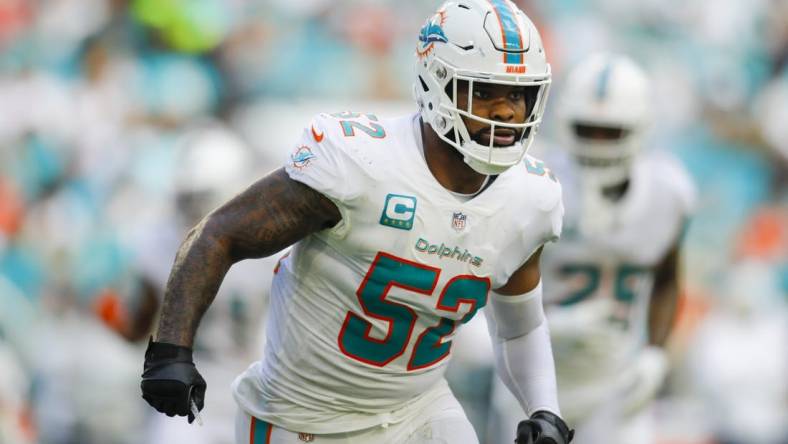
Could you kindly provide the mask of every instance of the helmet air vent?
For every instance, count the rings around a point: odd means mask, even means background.
[[[422,77],[420,76],[418,76],[421,86],[424,92],[429,92],[429,89],[426,83]]]

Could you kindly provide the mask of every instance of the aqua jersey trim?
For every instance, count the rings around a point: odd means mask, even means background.
[[[250,431],[250,435],[249,444],[270,444],[270,440],[273,427],[269,423],[262,421],[255,417],[251,417]]]

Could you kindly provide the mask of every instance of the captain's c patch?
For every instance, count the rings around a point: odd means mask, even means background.
[[[387,194],[382,214],[381,213],[380,224],[404,230],[412,230],[417,204],[417,199],[412,196],[393,194]]]

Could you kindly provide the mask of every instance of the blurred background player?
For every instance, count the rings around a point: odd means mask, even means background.
[[[205,378],[217,389],[209,393],[203,414],[205,421],[202,427],[197,427],[180,420],[162,415],[151,415],[151,430],[147,442],[153,444],[184,442],[199,444],[220,444],[232,442],[236,408],[230,389],[231,382],[260,352],[263,342],[263,317],[271,284],[276,257],[239,263],[227,274],[211,309],[203,319],[200,332],[195,341],[195,357]],[[146,246],[151,261],[146,267],[149,273],[154,274],[158,288],[164,288],[173,253],[179,241],[199,220],[248,184],[255,175],[270,169],[241,139],[218,119],[197,122],[185,131],[177,145],[174,184],[173,218],[162,220],[163,225],[151,231],[151,237]]]
[[[568,150],[554,154],[551,164],[565,191],[566,213],[564,234],[559,242],[545,251],[542,269],[545,282],[545,300],[555,354],[562,411],[577,425],[576,441],[582,444],[655,442],[648,430],[647,407],[663,383],[669,365],[663,348],[676,314],[678,297],[678,263],[682,238],[694,201],[694,187],[687,174],[672,157],[660,152],[643,152],[643,135],[652,120],[651,84],[640,67],[624,56],[600,53],[589,56],[570,72],[564,86],[558,113]],[[511,402],[500,396],[495,401],[498,413],[514,411]]]
[[[20,291],[4,277],[0,276],[0,348],[0,443],[25,444],[32,444],[36,442],[35,431],[32,426],[30,392],[32,388],[30,360],[34,357],[31,349],[35,344],[25,330],[30,328],[33,315],[33,309]]]

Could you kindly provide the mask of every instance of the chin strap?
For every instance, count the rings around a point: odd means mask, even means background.
[[[497,166],[481,162],[477,160],[471,158],[467,156],[464,156],[464,162],[477,172],[488,176],[501,174],[510,168],[512,166]]]

